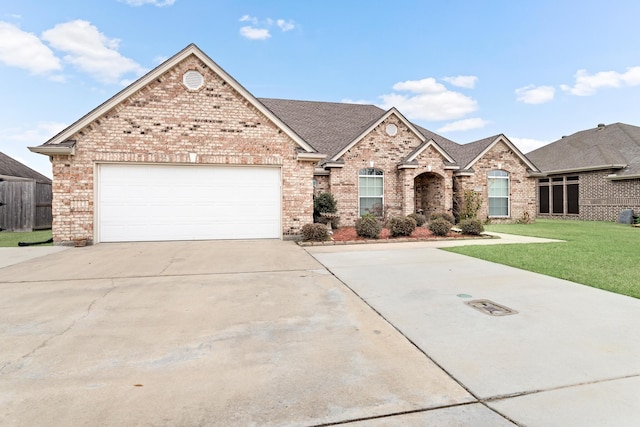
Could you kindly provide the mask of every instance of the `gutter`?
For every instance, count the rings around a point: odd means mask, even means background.
[[[603,170],[610,169],[622,169],[628,166],[626,164],[612,164],[608,165],[601,165],[586,167],[574,168],[557,170],[545,171],[541,171],[542,176],[546,176],[571,173],[584,172]]]
[[[33,147],[27,147],[32,152],[49,156],[62,155],[72,156],[75,155],[75,145],[68,146],[68,145],[64,146],[56,145],[50,144],[52,145],[48,145]]]

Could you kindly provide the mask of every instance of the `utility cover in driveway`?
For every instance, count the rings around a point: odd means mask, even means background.
[[[99,166],[97,211],[98,241],[107,242],[142,241],[231,239],[281,238],[280,168],[264,167],[240,167],[185,165],[156,165],[104,164]]]
[[[486,314],[494,316],[504,316],[508,315],[517,314],[517,311],[489,300],[484,299],[482,300],[475,300],[464,303]]]

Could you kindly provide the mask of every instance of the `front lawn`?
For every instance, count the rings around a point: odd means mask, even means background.
[[[52,230],[38,230],[40,231],[26,232],[0,232],[0,247],[17,247],[19,242],[27,242],[46,241],[52,237]],[[53,244],[45,244],[44,246],[50,246]]]
[[[606,222],[548,220],[538,219],[535,224],[489,225],[485,227],[487,231],[566,240],[566,243],[523,244],[476,246],[467,246],[445,249],[450,251],[560,278],[630,296],[640,299],[640,229],[621,224]]]

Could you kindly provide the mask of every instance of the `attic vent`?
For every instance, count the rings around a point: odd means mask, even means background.
[[[604,128],[605,126],[605,124],[604,123],[600,123],[596,126],[599,128]]]
[[[204,77],[199,71],[191,70],[186,72],[183,76],[183,83],[187,88],[191,90],[195,90],[199,89],[203,86],[204,82]]]

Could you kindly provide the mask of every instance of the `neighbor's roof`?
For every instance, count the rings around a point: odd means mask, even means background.
[[[526,154],[543,172],[550,174],[556,173],[611,169],[618,169],[612,177],[621,179],[640,177],[640,127],[619,123],[608,125],[600,125],[596,128],[580,131]]]
[[[0,153],[0,175],[23,178],[33,179],[39,182],[51,183],[51,179],[43,175],[1,152]]]

